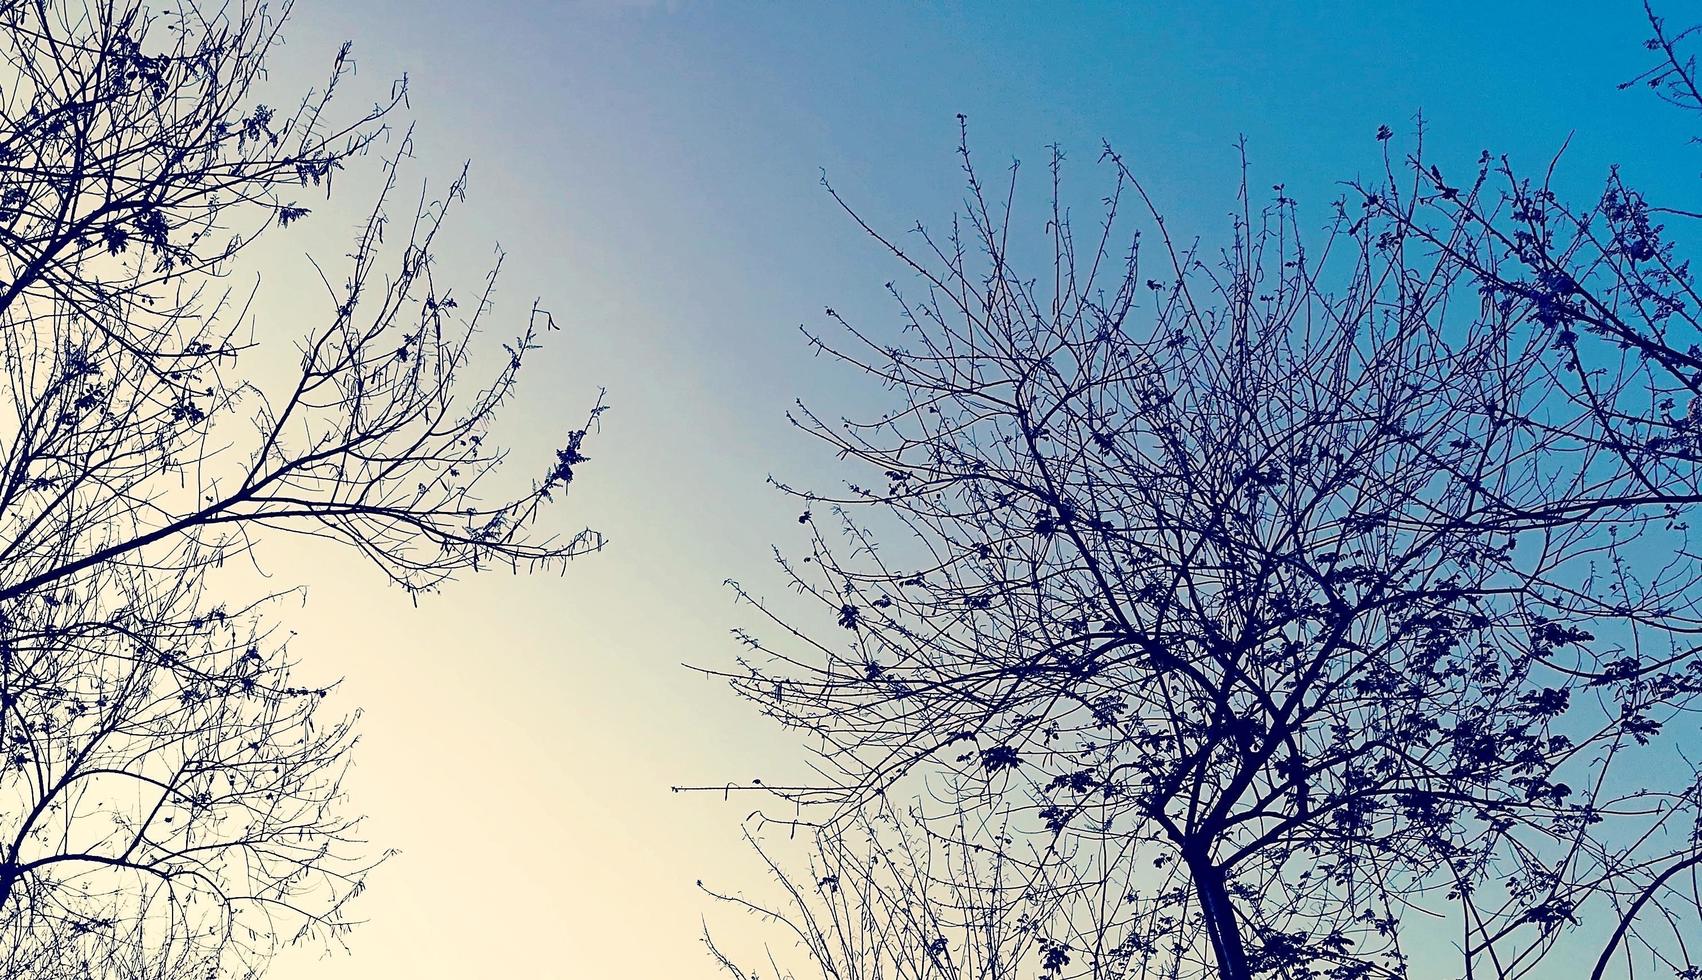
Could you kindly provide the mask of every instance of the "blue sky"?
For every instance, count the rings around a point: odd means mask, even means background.
[[[697,937],[700,877],[733,887],[757,871],[736,839],[747,806],[667,793],[673,782],[718,783],[785,769],[793,756],[758,719],[680,663],[725,664],[737,652],[726,631],[744,620],[721,581],[767,582],[769,545],[794,543],[793,506],[763,486],[769,472],[806,481],[832,469],[782,418],[793,398],[849,409],[865,394],[805,348],[797,331],[830,305],[879,328],[888,312],[881,285],[899,271],[835,207],[818,183],[821,171],[880,228],[946,223],[961,197],[955,114],[967,114],[977,157],[992,170],[1020,156],[1039,204],[1047,143],[1066,147],[1077,205],[1088,214],[1108,176],[1094,164],[1102,138],[1123,152],[1181,233],[1219,239],[1234,201],[1238,136],[1246,135],[1255,189],[1283,182],[1320,226],[1340,182],[1379,168],[1378,125],[1389,124],[1406,147],[1422,109],[1430,159],[1463,173],[1485,147],[1537,169],[1571,137],[1556,183],[1574,201],[1592,198],[1611,163],[1678,203],[1694,204],[1702,155],[1655,99],[1614,87],[1644,67],[1642,10],[1631,3],[847,4],[300,0],[273,78],[282,88],[311,82],[343,38],[354,40],[360,83],[375,98],[407,71],[418,128],[414,179],[446,179],[465,157],[473,161],[472,190],[440,260],[475,283],[497,241],[510,252],[496,314],[518,327],[535,295],[561,322],[509,418],[516,451],[541,459],[605,386],[613,406],[570,501],[571,520],[605,529],[611,546],[560,578],[468,580],[415,608],[357,569],[317,578],[294,651],[318,670],[347,676],[343,697],[366,708],[367,739],[350,786],[378,841],[405,852],[375,878],[348,956],[286,956],[278,977],[713,976]],[[339,194],[302,233],[300,248],[335,248],[360,202]],[[262,315],[286,326],[294,311],[287,269],[263,293]]]

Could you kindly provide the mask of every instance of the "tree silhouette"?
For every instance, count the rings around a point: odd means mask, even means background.
[[[463,569],[550,567],[601,544],[593,531],[557,537],[539,528],[547,503],[573,480],[589,422],[563,435],[562,449],[507,489],[489,429],[550,318],[537,308],[489,375],[466,378],[496,273],[464,300],[436,274],[431,251],[466,172],[437,201],[423,195],[406,223],[387,217],[410,143],[388,123],[406,97],[403,83],[369,110],[340,121],[331,106],[353,68],[345,46],[324,83],[284,111],[259,101],[265,63],[287,11],[247,2],[213,7],[97,2],[0,2],[0,47],[10,72],[0,102],[0,594],[0,962],[12,977],[255,975],[281,942],[339,935],[371,861],[337,789],[353,738],[350,719],[320,717],[324,688],[295,681],[268,601],[232,601],[215,596],[210,571],[250,554],[267,531],[293,532],[348,544],[409,593],[427,592]],[[382,187],[340,270],[322,269],[326,298],[295,303],[290,332],[257,327],[252,297],[228,284],[251,244],[308,216],[302,199],[327,194],[338,173],[390,140]]]
[[[832,846],[898,794],[932,801],[919,834],[1023,870],[1021,925],[1037,948],[1028,976],[1280,977],[1527,976],[1585,922],[1614,922],[1635,902],[1659,909],[1633,927],[1641,960],[1694,971],[1684,936],[1696,926],[1697,900],[1680,874],[1697,855],[1698,775],[1667,726],[1686,718],[1702,688],[1696,563],[1679,509],[1695,470],[1671,454],[1654,466],[1602,434],[1600,407],[1636,397],[1643,374],[1576,372],[1574,355],[1528,307],[1480,301],[1470,255],[1490,232],[1452,225],[1443,250],[1413,231],[1427,181],[1391,154],[1377,200],[1341,200],[1319,239],[1281,187],[1259,208],[1243,185],[1229,245],[1213,256],[1176,236],[1117,154],[1103,222],[1082,240],[1061,201],[1056,151],[1046,240],[1029,250],[1016,186],[989,194],[963,146],[968,211],[944,238],[919,227],[911,249],[862,224],[920,282],[920,296],[890,284],[902,330],[892,339],[827,311],[839,333],[810,342],[893,392],[876,418],[832,421],[801,405],[795,422],[857,468],[841,494],[801,489],[808,553],[780,561],[789,582],[838,626],[826,636],[806,613],[737,589],[780,629],[777,641],[749,632],[734,688],[815,745],[824,785],[780,791]],[[970,951],[943,931],[925,937],[952,957],[948,976],[973,976]],[[1122,237],[1129,200],[1146,209],[1146,233]],[[1563,386],[1567,372],[1591,378],[1593,401]],[[1161,273],[1142,271],[1155,246]]]
[[[1484,152],[1468,182],[1449,180],[1438,166],[1415,155],[1409,162],[1422,180],[1410,209],[1375,188],[1360,188],[1369,208],[1396,220],[1404,230],[1467,269],[1484,301],[1539,324],[1556,347],[1570,353],[1552,380],[1594,428],[1587,436],[1620,455],[1634,469],[1671,471],[1608,493],[1592,489],[1533,513],[1507,515],[1513,524],[1618,507],[1628,501],[1685,505],[1702,500],[1695,463],[1702,454],[1695,398],[1702,390],[1702,347],[1698,347],[1702,296],[1697,295],[1683,241],[1666,223],[1692,221],[1702,214],[1652,203],[1614,167],[1599,199],[1582,208],[1563,201],[1553,189],[1554,164],[1538,178],[1518,173],[1510,161]],[[1702,24],[1676,30],[1645,4],[1651,35],[1644,46],[1658,57],[1655,65],[1620,88],[1647,87],[1669,105],[1692,118],[1702,113],[1702,98],[1692,47],[1702,32]]]
[[[4,655],[8,722],[6,871],[0,878],[5,975],[18,977],[101,976],[175,977],[256,970],[274,943],[319,928],[336,930],[372,861],[363,855],[353,819],[344,814],[338,782],[354,737],[350,719],[314,719],[323,690],[298,687],[255,608],[229,612],[202,596],[195,584],[140,573],[104,589],[92,581],[33,618],[29,629],[10,628]],[[100,594],[122,595],[128,606],[114,609]]]
[[[811,834],[805,874],[797,873],[752,831],[748,838],[779,888],[779,900],[771,905],[742,894],[718,893],[699,883],[707,894],[776,927],[804,951],[805,963],[794,969],[783,957],[770,960],[776,980],[792,980],[812,973],[847,980],[941,980],[964,976],[1015,976],[1057,972],[1071,961],[1070,948],[1090,948],[1103,937],[1077,932],[1059,940],[1041,932],[1036,925],[1067,919],[1078,930],[1101,920],[1068,880],[1036,878],[1035,871],[1067,875],[1072,866],[1054,861],[1037,864],[1013,860],[999,848],[962,847],[934,832],[934,821],[917,810],[901,811],[883,801],[843,825]],[[737,977],[759,977],[741,966],[736,953],[723,952],[707,929],[704,938],[713,959]],[[969,835],[960,810],[950,831],[958,840]],[[1076,904],[1067,918],[1059,912],[1073,897]]]

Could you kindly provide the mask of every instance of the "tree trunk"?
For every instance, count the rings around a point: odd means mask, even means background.
[[[1212,863],[1208,854],[1202,849],[1186,848],[1184,854],[1200,904],[1221,980],[1252,980],[1245,946],[1228,892],[1224,873]]]

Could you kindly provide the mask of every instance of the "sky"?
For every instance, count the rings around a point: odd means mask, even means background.
[[[354,41],[359,99],[379,98],[406,72],[416,148],[409,179],[440,185],[471,159],[471,189],[438,260],[472,286],[499,244],[507,253],[490,344],[519,329],[535,296],[561,324],[528,372],[500,433],[521,455],[542,460],[605,388],[610,406],[561,515],[561,527],[595,526],[609,545],[559,576],[467,578],[415,604],[348,555],[282,541],[265,552],[269,573],[310,584],[307,603],[289,619],[305,674],[343,677],[339,703],[362,709],[364,737],[347,787],[374,843],[401,851],[373,876],[346,951],[290,950],[273,968],[278,979],[716,976],[699,940],[702,919],[741,929],[694,886],[755,887],[761,874],[738,834],[750,800],[669,791],[676,784],[719,785],[796,770],[797,748],[717,684],[682,665],[727,666],[739,651],[728,630],[749,620],[723,581],[778,591],[769,549],[800,544],[796,505],[765,485],[769,474],[801,483],[835,479],[832,461],[784,420],[795,398],[835,411],[868,404],[872,393],[808,351],[799,332],[832,307],[876,328],[893,322],[881,286],[900,270],[841,213],[819,183],[823,174],[879,229],[946,223],[962,198],[956,114],[965,114],[976,156],[995,171],[1017,157],[1039,178],[1049,143],[1065,147],[1073,191],[1090,208],[1109,175],[1094,162],[1105,139],[1129,161],[1177,228],[1212,239],[1227,229],[1244,135],[1254,188],[1283,183],[1320,226],[1341,183],[1381,166],[1380,124],[1409,146],[1422,110],[1429,157],[1465,172],[1485,147],[1533,169],[1567,146],[1556,181],[1573,200],[1593,197],[1610,164],[1624,162],[1631,181],[1689,201],[1702,159],[1652,97],[1614,88],[1644,67],[1642,10],[1630,3],[1206,3],[1168,4],[560,2],[409,0],[299,0],[269,82],[283,91],[315,82],[342,40]],[[268,257],[259,318],[287,334],[303,313],[307,251],[335,255],[361,214],[357,177]]]

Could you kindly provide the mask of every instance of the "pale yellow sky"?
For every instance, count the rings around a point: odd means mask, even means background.
[[[497,435],[515,448],[515,479],[526,479],[607,385],[613,407],[585,448],[591,459],[554,515],[561,531],[592,524],[610,537],[607,550],[574,561],[565,574],[469,576],[414,604],[345,549],[274,535],[258,552],[273,581],[309,584],[304,608],[283,607],[302,678],[344,677],[336,705],[363,710],[362,738],[346,788],[376,847],[402,852],[372,876],[347,953],[297,947],[280,956],[271,975],[282,980],[407,977],[710,976],[718,972],[698,943],[702,916],[714,913],[693,884],[699,877],[731,888],[761,883],[738,838],[748,802],[670,792],[675,783],[717,783],[785,772],[798,753],[720,685],[681,664],[727,664],[738,650],[727,630],[744,619],[721,582],[733,572],[764,573],[770,540],[788,530],[790,505],[765,488],[761,441],[728,457],[668,432],[684,423],[706,435],[727,430],[714,380],[673,379],[674,391],[697,406],[684,412],[648,381],[650,346],[662,358],[668,317],[616,293],[596,269],[568,265],[550,281],[507,276],[487,340],[493,347],[521,324],[533,294],[541,294],[565,325],[533,363]],[[319,207],[328,221],[268,245],[260,330],[287,330],[315,296],[305,265],[287,246],[333,255],[343,213],[336,199]],[[475,219],[477,191],[455,233],[459,281],[475,284],[490,253],[490,218]],[[783,441],[783,397],[775,388],[768,430]],[[720,914],[732,935],[744,928],[741,917]],[[503,236],[515,256],[531,247]],[[251,576],[233,570],[233,589]]]
[[[710,975],[694,943],[701,908],[692,881],[746,873],[733,842],[743,808],[669,793],[669,782],[739,774],[773,753],[758,724],[709,684],[675,666],[690,650],[714,647],[727,607],[658,609],[642,590],[651,577],[631,551],[613,550],[577,564],[564,578],[494,576],[461,584],[415,609],[369,574],[325,574],[313,591],[293,647],[307,671],[337,669],[346,677],[343,700],[364,707],[363,738],[348,789],[356,805],[371,815],[371,837],[403,852],[375,874],[361,910],[372,919],[351,936],[352,955],[285,954],[273,975],[287,978],[643,975]]]
[[[288,613],[303,677],[344,676],[337,704],[363,710],[362,740],[346,787],[375,844],[402,852],[372,876],[347,953],[301,947],[282,954],[270,975],[282,979],[717,975],[699,940],[703,915],[717,916],[737,935],[743,918],[713,909],[694,885],[699,878],[730,888],[762,884],[738,834],[750,801],[670,792],[673,783],[720,783],[783,772],[797,751],[721,687],[680,664],[727,664],[738,650],[727,631],[743,619],[722,579],[765,575],[770,542],[789,532],[791,505],[763,485],[777,446],[791,440],[782,416],[794,392],[739,364],[733,351],[702,350],[704,323],[678,328],[693,312],[647,294],[632,251],[616,256],[604,229],[574,220],[573,160],[550,160],[547,134],[516,132],[501,150],[463,134],[465,104],[433,99],[446,85],[433,54],[365,42],[357,46],[361,84],[375,85],[406,67],[415,75],[420,155],[408,175],[441,183],[465,155],[474,158],[472,196],[451,228],[441,267],[466,288],[477,284],[498,241],[511,255],[486,342],[494,352],[538,295],[564,326],[530,365],[498,435],[515,448],[516,478],[528,477],[607,386],[612,409],[585,448],[591,458],[555,515],[566,532],[590,523],[610,537],[606,551],[574,561],[566,574],[519,577],[501,571],[460,580],[417,606],[344,550],[274,537],[260,552],[275,581],[309,583],[307,606]],[[258,315],[263,336],[287,338],[300,318],[323,312],[303,252],[339,257],[367,184],[352,178],[303,222],[250,258],[266,268]],[[282,86],[341,36],[372,37],[373,23],[310,0],[299,7],[291,47],[273,77]],[[791,314],[766,325],[776,362],[809,367]],[[561,175],[540,185],[539,170]]]

